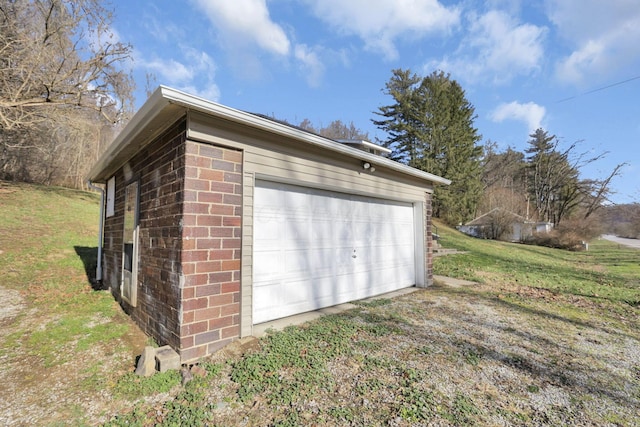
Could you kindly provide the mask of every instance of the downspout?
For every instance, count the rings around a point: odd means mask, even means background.
[[[100,216],[98,242],[97,266],[96,269],[96,281],[101,283],[102,279],[102,262],[103,240],[103,234],[105,203],[104,204],[105,195],[105,191],[103,188],[96,186],[88,179],[88,186],[92,189],[100,192],[101,197],[100,206]]]

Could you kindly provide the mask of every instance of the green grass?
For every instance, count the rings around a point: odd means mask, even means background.
[[[108,291],[94,289],[92,281],[96,265],[100,195],[63,188],[0,182],[0,272],[0,287],[19,292],[26,309],[10,322],[8,333],[0,343],[0,355],[9,363],[33,365],[28,375],[32,381],[24,386],[37,386],[36,395],[50,393],[48,378],[52,369],[68,370],[72,379],[60,393],[68,395],[88,395],[102,393],[118,374],[104,369],[108,365],[119,370],[132,368],[135,356],[131,343],[125,336],[140,336],[140,332],[136,329]],[[78,407],[71,404],[59,408],[71,422],[83,423],[82,417],[76,417]],[[119,363],[111,364],[103,358],[115,358]]]
[[[640,252],[603,241],[592,241],[588,252],[580,253],[469,238],[448,227],[439,226],[442,246],[467,252],[435,258],[434,273],[481,282],[482,286],[454,288],[434,287],[411,303],[385,298],[357,303],[355,309],[267,335],[254,350],[221,363],[203,362],[208,377],[197,377],[182,388],[177,371],[141,378],[131,374],[135,355],[128,335],[139,333],[108,292],[93,289],[89,279],[94,270],[99,198],[95,194],[55,188],[0,183],[0,286],[20,292],[26,302],[25,312],[12,320],[11,329],[0,340],[0,355],[4,363],[31,365],[33,394],[48,390],[47,374],[53,371],[75,378],[60,393],[62,402],[74,393],[93,397],[98,403],[108,396],[115,404],[130,408],[110,421],[107,426],[194,425],[303,425],[310,424],[347,425],[448,423],[452,425],[480,425],[489,412],[503,413],[507,423],[524,424],[537,422],[529,407],[492,407],[482,393],[461,394],[453,377],[448,394],[430,380],[444,363],[453,364],[461,376],[482,371],[487,364],[501,361],[506,369],[529,367],[522,354],[540,355],[533,340],[528,348],[496,352],[479,337],[463,337],[455,333],[429,336],[430,326],[419,325],[424,313],[438,310],[437,298],[489,302],[497,309],[507,308],[526,316],[543,337],[564,338],[558,324],[584,331],[596,325],[600,335],[612,330],[625,332],[628,340],[635,340],[640,299]],[[62,404],[54,409],[61,415],[52,425],[94,425],[76,403]],[[605,415],[593,414],[594,423],[605,420],[623,426],[630,419],[613,411]],[[546,384],[532,378],[521,384],[524,393],[541,395]],[[549,346],[557,352],[547,357],[549,372],[561,371],[561,349]],[[232,412],[239,416],[219,423],[217,416]],[[518,337],[518,325],[509,325],[503,331]],[[121,360],[106,371],[103,365],[111,359]],[[567,385],[551,374],[558,387]],[[403,344],[390,354],[397,341]],[[544,330],[554,324],[553,331]]]
[[[455,230],[439,225],[442,247],[459,249],[467,253],[435,258],[434,263],[434,274],[442,275],[485,283],[499,284],[504,283],[520,286],[545,289],[555,293],[582,296],[610,302],[620,302],[635,306],[640,305],[640,251],[633,249],[620,247],[616,244],[603,240],[597,240],[590,243],[589,251],[573,252],[549,248],[471,238]]]
[[[61,348],[83,351],[100,342],[107,342],[116,340],[128,332],[130,326],[122,323],[121,311],[108,292],[93,290],[87,274],[93,274],[96,262],[97,224],[99,217],[99,198],[96,194],[61,188],[32,186],[4,183],[1,188],[0,197],[2,208],[0,215],[0,244],[3,254],[0,258],[0,271],[8,271],[9,275],[0,275],[0,286],[20,291],[31,305],[42,315],[42,322],[36,331],[26,330],[18,344],[22,352],[42,360],[45,368],[71,361],[73,357],[73,351],[61,352]]]
[[[171,369],[170,371],[159,373],[149,377],[141,377],[132,372],[128,373],[119,379],[113,391],[119,396],[128,399],[136,399],[142,396],[146,396],[159,393],[164,393],[168,392],[173,388],[180,384],[181,380],[181,376],[179,372]]]

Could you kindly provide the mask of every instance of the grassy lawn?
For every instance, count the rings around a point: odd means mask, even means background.
[[[466,252],[435,259],[435,274],[473,280],[475,285],[453,287],[441,284],[400,297],[358,303],[355,309],[267,335],[264,339],[238,341],[201,363],[201,374],[182,386],[180,373],[170,372],[143,379],[133,375],[134,359],[147,342],[107,292],[92,287],[88,276],[93,275],[97,234],[98,196],[84,192],[0,183],[0,302],[0,425],[95,425],[124,426],[237,425],[284,426],[307,425],[406,425],[564,425],[635,426],[640,424],[640,251],[603,241],[592,241],[589,252],[578,253],[469,238],[441,225],[442,246]]]
[[[571,295],[588,297],[589,301],[615,305],[622,303],[621,308],[640,306],[640,251],[623,247],[605,240],[596,240],[590,243],[589,251],[572,252],[540,247],[470,238],[457,231],[440,227],[444,231],[441,243],[444,247],[458,249],[467,253],[448,257],[437,258],[435,262],[435,274],[465,279],[493,285],[517,285],[532,289],[546,290],[556,295]]]
[[[91,193],[51,187],[40,187],[0,182],[0,272],[0,305],[3,309],[0,316],[0,425],[19,424],[63,423],[84,424],[106,410],[102,405],[91,405],[92,399],[102,400],[101,394],[122,375],[133,367],[136,357],[146,340],[114,301],[108,291],[94,289],[90,280],[95,274],[99,209],[99,196]]]

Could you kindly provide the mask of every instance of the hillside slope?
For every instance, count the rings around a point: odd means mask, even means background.
[[[90,279],[95,273],[98,235],[99,195],[67,189],[0,182],[0,272],[0,344],[0,425],[35,425],[73,422],[79,424],[97,419],[109,410],[129,407],[113,400],[104,391],[117,378],[133,368],[136,355],[140,353],[147,340],[122,311],[108,291],[93,288]]]
[[[501,286],[513,286],[542,289],[558,294],[587,296],[596,302],[611,303],[623,303],[632,306],[640,306],[640,250],[629,249],[602,239],[591,242],[588,251],[576,252],[521,244],[479,239],[467,236],[454,229],[438,224],[441,245],[446,248],[452,248],[466,252],[462,254],[435,258],[434,269],[435,274],[448,276]]]

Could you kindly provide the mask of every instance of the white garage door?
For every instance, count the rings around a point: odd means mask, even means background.
[[[411,204],[332,192],[258,180],[255,187],[254,210],[254,263],[253,322],[258,323],[415,285],[415,248],[413,208]]]

